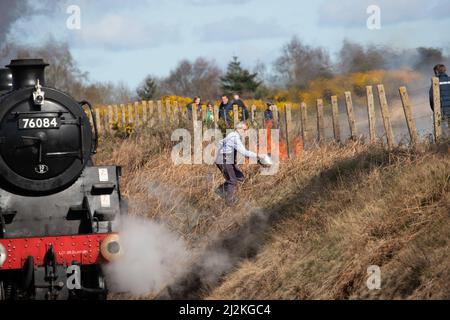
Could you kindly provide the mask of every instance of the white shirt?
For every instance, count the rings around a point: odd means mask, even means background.
[[[218,153],[221,154],[230,154],[234,153],[234,149],[235,150],[241,154],[246,157],[253,158],[257,158],[257,154],[253,152],[246,149],[241,140],[241,138],[238,132],[235,131],[228,134],[225,139],[219,141],[219,149]]]

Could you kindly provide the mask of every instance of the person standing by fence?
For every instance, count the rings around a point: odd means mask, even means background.
[[[229,100],[228,96],[224,94],[221,98],[221,103],[219,107],[219,120],[223,121],[225,126],[225,128],[229,128],[231,124],[233,124],[232,114],[233,112],[233,106],[231,102]]]
[[[273,125],[273,118],[274,120],[273,111],[273,104],[270,102],[266,102],[266,106],[267,106],[266,110],[264,112],[264,123],[266,128],[270,125],[270,129]]]
[[[244,102],[240,97],[239,94],[235,93],[233,97],[234,98],[233,105],[237,105],[238,107],[239,113],[242,113],[241,121],[247,121],[249,118],[249,113],[247,108]]]
[[[205,124],[208,129],[214,128],[215,127],[214,108],[213,104],[210,102],[207,103],[206,113]]]
[[[194,97],[193,101],[186,106],[189,120],[192,120],[192,111],[194,107],[197,108],[197,112],[198,114],[202,111],[201,106],[201,98],[197,96],[195,97]]]
[[[439,64],[434,67],[435,76],[439,78],[440,88],[440,94],[442,114],[442,123],[443,133],[446,138],[450,137],[449,136],[450,122],[450,78],[447,74],[446,68],[443,64]],[[433,86],[430,89],[430,105],[432,110],[434,111]]]

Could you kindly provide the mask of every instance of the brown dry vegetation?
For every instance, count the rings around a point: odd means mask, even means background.
[[[321,147],[304,153],[302,158],[283,163],[277,176],[260,176],[257,167],[245,167],[248,179],[241,187],[239,205],[233,210],[225,207],[212,190],[223,180],[214,166],[173,166],[170,159],[170,144],[161,144],[171,138],[155,132],[140,132],[125,140],[110,137],[104,138],[96,162],[122,164],[124,171],[122,188],[129,201],[133,213],[163,222],[185,239],[193,247],[224,252],[231,257],[229,266],[219,276],[205,278],[198,265],[187,271],[183,279],[177,279],[159,298],[262,299],[381,299],[450,298],[450,291],[447,284],[450,280],[450,221],[449,217],[450,199],[450,159],[447,147],[423,146],[420,151],[398,149],[389,153],[381,146],[367,146],[354,142],[342,147],[335,145]],[[371,265],[380,265],[382,272],[382,290],[370,291],[366,288],[367,267]],[[208,254],[198,256],[200,261],[208,260]]]

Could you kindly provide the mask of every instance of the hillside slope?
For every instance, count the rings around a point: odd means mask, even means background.
[[[296,170],[292,170],[293,179],[288,179],[284,182],[292,187],[292,195],[275,205],[290,215],[272,228],[267,243],[255,259],[244,261],[207,297],[217,299],[423,299],[450,299],[450,290],[447,285],[450,279],[450,216],[450,196],[449,192],[450,160],[448,152],[438,153],[411,154],[398,152],[389,155],[378,150],[364,152],[326,168],[311,180],[312,186],[295,185]],[[368,278],[367,267],[377,264],[381,269],[381,290],[369,291],[366,284]]]
[[[303,153],[302,158],[283,163],[280,172],[274,177],[259,176],[257,167],[245,167],[248,178],[240,190],[240,201],[236,209],[225,208],[212,191],[223,180],[214,166],[173,166],[170,160],[170,151],[162,149],[155,151],[154,146],[161,138],[149,134],[104,144],[97,158],[97,163],[118,163],[124,166],[123,188],[130,201],[133,214],[147,217],[163,223],[182,237],[197,254],[193,266],[155,297],[162,298],[257,299],[377,299],[450,298],[450,290],[446,285],[450,279],[449,262],[450,221],[449,216],[450,199],[449,194],[450,160],[447,147],[423,147],[426,151],[408,151],[399,149],[389,153],[380,146],[367,147],[356,142],[345,147],[327,146]],[[381,290],[369,291],[366,286],[367,268],[371,265],[381,266]],[[212,252],[227,256],[226,263],[215,261]]]

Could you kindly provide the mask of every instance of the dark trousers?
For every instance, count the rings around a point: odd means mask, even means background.
[[[243,173],[240,169],[235,163],[235,160],[231,163],[227,163],[225,154],[223,158],[223,163],[217,163],[217,166],[222,173],[225,179],[225,183],[220,186],[219,190],[223,191],[227,205],[233,205],[236,201],[236,191],[237,183],[245,181],[245,177]]]

